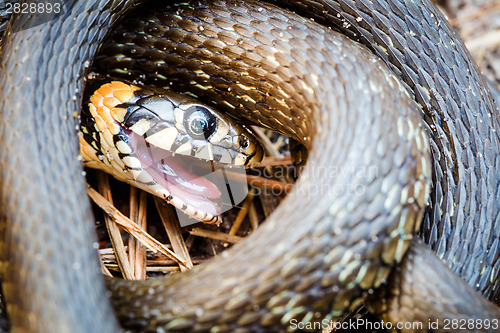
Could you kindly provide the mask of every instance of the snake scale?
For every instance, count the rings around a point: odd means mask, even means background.
[[[491,96],[474,62],[442,15],[426,0],[327,0],[323,1],[284,1],[279,4],[341,31],[369,48],[383,60],[319,25],[260,3],[207,1],[181,5],[174,14],[157,15],[174,28],[162,46],[169,46],[169,40],[184,41],[170,60],[190,59],[172,77],[173,89],[186,90],[186,76],[197,94],[222,106],[221,95],[228,101],[225,108],[297,138],[310,150],[308,164],[293,193],[252,237],[200,269],[167,279],[153,279],[145,282],[107,281],[120,322],[130,328],[151,331],[162,329],[194,331],[280,331],[293,320],[315,321],[340,316],[379,287],[410,245],[409,253],[390,277],[389,288],[381,291],[383,303],[373,307],[392,320],[426,320],[430,318],[498,318],[497,308],[478,296],[426,249],[410,237],[420,223],[430,176],[433,184],[421,228],[423,237],[459,276],[490,300],[498,297],[499,248],[498,149],[499,122]],[[86,72],[95,52],[109,29],[136,2],[95,0],[70,2],[69,10],[48,23],[22,30],[31,23],[25,14],[14,17],[2,42],[0,89],[1,254],[3,287],[14,331],[63,332],[117,332],[119,325],[113,318],[96,259],[91,216],[75,138],[76,117]],[[375,174],[348,173],[344,179],[328,172],[314,173],[325,165],[364,171],[371,164],[377,167]],[[367,185],[367,191],[338,195],[322,185],[343,183]],[[200,93],[200,85],[217,87],[218,96]],[[316,186],[326,191],[301,194],[299,190]],[[422,107],[425,124],[420,122],[418,103]],[[203,76],[195,67],[204,59]],[[196,57],[181,57],[193,50]],[[433,160],[427,159],[429,145]],[[196,45],[211,46],[201,51]],[[238,92],[248,97],[239,101]],[[415,304],[420,299],[429,304]]]

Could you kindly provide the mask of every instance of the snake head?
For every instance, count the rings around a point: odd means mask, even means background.
[[[237,135],[237,139],[236,150],[240,153],[242,164],[249,167],[256,165],[262,161],[264,154],[263,148],[259,141],[255,137],[250,130],[245,127],[246,131],[242,131]],[[235,164],[236,164],[241,161],[236,161]]]
[[[217,113],[209,107],[199,103],[188,97],[157,89],[142,88],[116,81],[101,84],[89,98],[88,109],[82,110],[81,133],[81,152],[87,166],[104,170],[116,178],[163,198],[191,217],[204,222],[219,223],[225,201],[221,202],[226,189],[225,176],[215,177],[218,171],[228,166],[232,167],[239,166],[244,167],[260,161],[263,155],[263,148],[250,130]]]

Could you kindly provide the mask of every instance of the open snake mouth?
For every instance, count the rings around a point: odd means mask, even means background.
[[[226,203],[222,191],[226,185],[225,174],[217,171],[229,165],[220,163],[194,157],[177,154],[167,150],[159,148],[145,141],[143,137],[138,135],[132,131],[126,130],[129,137],[129,144],[133,149],[137,158],[141,163],[142,169],[152,177],[155,183],[168,191],[172,197],[176,198],[202,212],[214,215],[219,215],[223,212],[221,207]]]
[[[244,167],[262,159],[262,149],[250,131],[227,120],[207,107],[195,103],[184,96],[174,95],[165,91],[144,89],[118,81],[107,82],[108,79],[96,78],[94,82],[99,88],[87,87],[88,92],[93,92],[89,98],[88,109],[84,108],[82,112],[81,139],[81,152],[88,166],[105,170],[121,180],[163,198],[188,216],[206,223],[220,223],[220,214],[242,201],[248,192],[246,177],[238,177],[238,181],[228,183],[229,178],[225,171],[227,167],[233,168],[231,174],[241,173],[245,174]]]

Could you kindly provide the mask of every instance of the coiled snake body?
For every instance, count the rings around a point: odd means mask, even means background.
[[[144,330],[165,329],[265,331],[281,330],[294,320],[312,321],[340,316],[382,283],[410,245],[413,231],[419,227],[432,169],[431,203],[423,219],[424,237],[451,268],[491,300],[498,294],[499,251],[498,146],[499,125],[496,110],[477,68],[440,13],[426,0],[344,1],[288,1],[283,3],[323,24],[333,25],[373,49],[405,83],[388,74],[384,64],[361,48],[319,26],[262,4],[210,1],[177,7],[173,15],[157,15],[172,29],[163,45],[168,53],[171,41],[181,42],[177,56],[167,58],[184,66],[176,89],[186,89],[185,81],[214,88],[218,95],[197,93],[221,106],[225,97],[227,109],[293,136],[310,149],[308,165],[291,196],[252,238],[200,269],[169,279],[133,283],[113,281],[109,283],[121,324]],[[73,112],[77,109],[87,65],[106,31],[133,2],[118,1],[78,1],[61,17],[23,32],[29,18],[20,15],[14,19],[3,41],[0,86],[0,107],[1,230],[2,275],[9,314],[16,330],[63,332],[117,331],[118,324],[109,316],[111,309],[101,298],[104,293],[93,248],[91,217],[75,141],[67,140],[74,132]],[[388,296],[400,296],[380,307],[393,320],[426,320],[430,318],[498,318],[497,308],[478,297],[436,259],[421,260],[428,251],[413,243],[399,271],[410,280],[394,275]],[[333,191],[336,185],[366,186],[366,191],[343,193]],[[423,108],[428,141],[420,125],[417,103]],[[342,178],[322,167],[333,165],[344,170]],[[419,297],[430,304],[413,309],[413,301]],[[426,285],[417,284],[422,275],[431,277]],[[410,87],[416,104],[409,99],[405,87]],[[426,156],[429,145],[433,156],[431,164]],[[355,72],[361,81],[349,81]],[[355,66],[363,58],[368,65]],[[363,171],[374,165],[377,172]],[[159,29],[154,22],[150,34]]]

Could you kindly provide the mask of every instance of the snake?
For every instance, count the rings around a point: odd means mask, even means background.
[[[295,188],[265,224],[244,241],[206,265],[171,278],[142,281],[106,280],[118,321],[127,328],[143,331],[279,331],[292,329],[292,322],[309,323],[338,318],[364,301],[379,303],[373,309],[390,320],[483,319],[498,320],[498,308],[486,300],[498,298],[498,126],[497,112],[488,87],[466,49],[440,12],[426,0],[280,1],[272,2],[307,17],[302,18],[262,2],[182,1],[170,14],[155,13],[171,30],[158,26],[153,18],[142,22],[153,24],[136,38],[144,40],[156,31],[167,31],[165,41],[148,44],[167,51],[168,59],[183,66],[169,79],[178,90],[189,88],[206,102],[294,137],[309,150],[307,164]],[[15,15],[2,40],[0,91],[1,252],[3,288],[13,331],[66,332],[119,332],[96,259],[92,219],[75,133],[84,81],[92,59],[108,30],[138,3],[131,1],[69,1],[67,11],[44,24],[32,25],[33,16]],[[366,190],[338,194],[333,185],[348,183]],[[436,254],[414,240],[413,234],[419,229]],[[351,168],[349,173],[328,172],[324,165]],[[475,326],[469,331],[495,331],[495,327]],[[347,37],[335,34],[330,28],[342,31]],[[132,54],[141,49],[130,44]],[[176,47],[178,57],[168,52]]]

